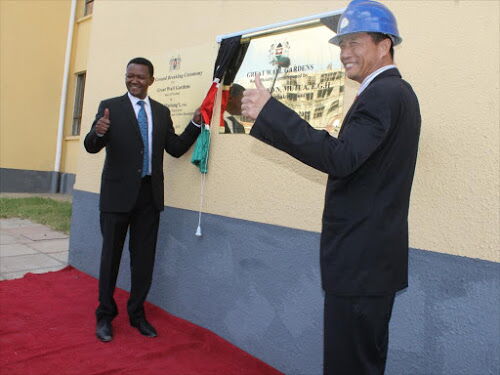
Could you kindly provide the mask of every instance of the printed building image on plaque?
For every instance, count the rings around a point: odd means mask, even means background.
[[[259,74],[263,83],[271,92],[273,97],[277,99],[294,110],[314,128],[327,130],[332,136],[337,136],[340,128],[343,111],[344,86],[345,76],[340,60],[340,49],[327,41],[335,34],[325,26],[318,24],[300,29],[287,32],[281,32],[251,39],[247,52],[233,83],[247,88],[255,88],[255,76]],[[236,116],[248,134],[253,122],[241,116]]]

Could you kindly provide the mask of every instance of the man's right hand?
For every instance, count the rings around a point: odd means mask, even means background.
[[[241,105],[243,115],[253,120],[257,118],[264,106],[271,97],[270,92],[265,88],[260,79],[260,74],[258,73],[255,78],[255,89],[248,89],[244,91],[242,101],[241,99],[242,107]]]
[[[109,109],[105,108],[104,112],[104,116],[100,118],[97,122],[95,126],[95,132],[100,136],[104,136],[108,131],[110,126],[109,113]]]

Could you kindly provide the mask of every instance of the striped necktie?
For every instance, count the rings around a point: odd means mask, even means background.
[[[143,177],[150,174],[149,167],[149,157],[148,134],[148,126],[147,115],[144,106],[145,102],[141,100],[136,103],[141,107],[138,113],[138,122],[144,146],[143,159],[143,166],[142,170],[141,177]]]

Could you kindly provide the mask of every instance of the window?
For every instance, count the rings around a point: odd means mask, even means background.
[[[310,120],[310,116],[311,112],[309,111],[299,111],[298,113],[304,120],[308,121]]]
[[[328,114],[338,109],[339,107],[339,101],[338,99],[334,101],[331,105],[328,111]]]
[[[315,85],[316,83],[316,77],[314,76],[308,76],[307,79],[307,85]]]
[[[317,96],[318,98],[322,98],[329,97],[333,90],[333,87],[328,87],[330,88],[321,89],[317,92]]]
[[[71,135],[76,136],[80,134],[81,123],[83,102],[84,98],[84,94],[86,74],[85,72],[76,74],[76,85],[74,107],[73,116],[72,131]]]
[[[320,83],[334,81],[338,75],[336,74],[340,72],[330,72],[332,73],[322,74],[320,78]]]
[[[321,107],[315,108],[314,113],[314,117],[313,117],[314,119],[321,118],[323,116],[324,108],[326,107],[322,106]]]
[[[83,0],[85,1],[84,10],[84,16],[85,16],[89,15],[93,13],[93,10],[94,0]]]

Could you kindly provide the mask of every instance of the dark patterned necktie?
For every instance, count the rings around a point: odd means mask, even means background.
[[[141,100],[137,104],[141,107],[138,113],[138,122],[144,146],[143,161],[143,166],[142,170],[141,177],[143,177],[150,174],[149,169],[149,156],[148,133],[148,126],[147,115],[144,106],[145,102]]]

